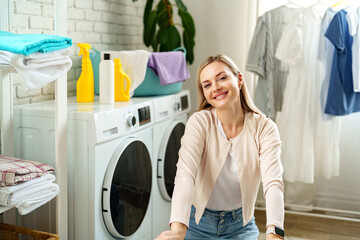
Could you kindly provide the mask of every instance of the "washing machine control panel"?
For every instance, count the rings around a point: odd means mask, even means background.
[[[144,102],[131,104],[110,110],[96,113],[94,117],[96,129],[96,133],[97,143],[115,138],[127,134],[131,132],[137,131],[146,127],[153,123],[153,108],[151,100]]]
[[[159,122],[173,117],[183,113],[186,112],[190,111],[190,95],[189,90],[184,90],[180,92],[179,93],[162,97],[155,98],[153,101],[154,107],[155,122]]]

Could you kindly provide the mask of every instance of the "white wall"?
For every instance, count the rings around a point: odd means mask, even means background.
[[[321,179],[316,179],[315,190],[315,203],[318,205],[331,208],[360,211],[360,135],[360,113],[356,113],[341,117],[340,151],[340,175],[329,180]]]
[[[250,73],[245,73],[245,63],[248,50],[255,26],[257,17],[256,1],[244,0],[224,0],[220,1],[216,0],[183,0],[194,19],[196,28],[195,44],[195,59],[192,65],[189,67],[191,78],[185,82],[184,87],[190,89],[192,101],[192,110],[197,109],[196,102],[196,85],[195,81],[197,68],[203,59],[211,55],[215,55],[220,53],[228,55],[238,66],[245,76],[246,79],[249,74],[249,81],[251,81]],[[251,88],[253,82],[246,83]]]

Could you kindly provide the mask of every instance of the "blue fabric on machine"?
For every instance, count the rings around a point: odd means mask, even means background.
[[[32,53],[39,52],[43,53],[58,50],[72,46],[72,40],[69,38],[55,35],[41,34],[16,34],[4,31],[0,31],[0,50],[2,50],[24,55],[28,55]]]

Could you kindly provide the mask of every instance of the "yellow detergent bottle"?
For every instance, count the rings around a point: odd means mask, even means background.
[[[92,65],[91,60],[89,55],[89,51],[91,48],[90,44],[84,43],[77,43],[78,47],[80,47],[79,56],[83,55],[82,62],[82,71],[80,76],[78,80],[77,81],[76,88],[77,102],[83,103],[84,102],[93,102],[94,100],[94,78]]]
[[[114,87],[115,101],[128,101],[131,99],[130,98],[129,94],[131,85],[131,81],[128,75],[123,71],[122,66],[120,59],[116,58],[115,60],[114,58],[114,64],[115,74],[114,76],[115,80]],[[126,88],[124,91],[124,79],[126,79]]]

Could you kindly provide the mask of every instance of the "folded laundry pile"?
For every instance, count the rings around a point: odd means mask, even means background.
[[[71,69],[72,63],[70,56],[72,55],[72,51],[69,47],[68,49],[58,50],[53,52],[43,53],[36,52],[27,56],[10,52],[0,50],[0,64],[5,65],[10,65],[14,67],[16,71],[20,74],[27,84],[29,89],[35,89],[40,88],[55,80],[59,77]]]
[[[19,213],[23,215],[28,213],[50,201],[52,199],[59,193],[59,186],[53,182],[55,181],[55,176],[49,173],[54,172],[54,168],[46,164],[33,161],[29,161],[0,155],[0,205],[4,207],[12,206],[18,208]]]
[[[37,162],[35,161],[31,161],[0,155],[0,186],[9,186],[17,184],[28,181],[46,174],[46,173],[50,173],[54,172],[54,168],[46,164]]]
[[[55,35],[41,34],[16,34],[4,31],[0,31],[0,50],[2,50],[24,55],[28,55],[33,53],[38,52],[44,53],[53,51],[58,50],[72,46],[72,40],[69,38]]]
[[[48,202],[56,196],[59,192],[59,186],[52,182],[55,180],[55,176],[52,174],[46,174],[42,176],[17,185],[4,187],[0,187],[0,205],[7,206],[12,206],[16,207],[21,215],[24,215],[29,213],[35,209],[43,205]]]
[[[0,66],[12,66],[20,74],[27,84],[29,89],[35,89],[40,88],[55,80],[62,75],[69,71],[72,65],[70,57],[72,54],[70,47],[72,43],[71,39],[54,35],[38,34],[16,34],[0,31]]]

